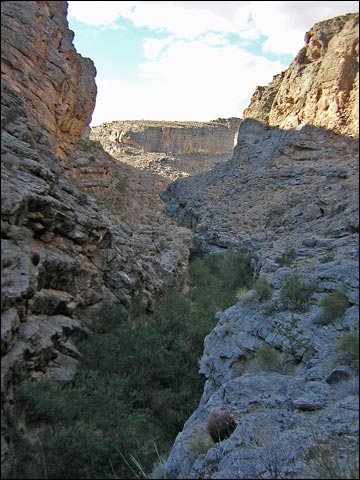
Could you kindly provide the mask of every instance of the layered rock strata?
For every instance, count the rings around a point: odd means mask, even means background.
[[[359,103],[358,91],[359,87],[359,73],[358,58],[359,54],[358,33],[358,20],[356,15],[349,14],[345,16],[334,18],[327,22],[320,22],[307,32],[305,38],[306,43],[287,70],[276,76],[271,84],[265,87],[257,87],[249,106],[244,110],[243,117],[256,120],[283,129],[300,129],[304,126],[310,124],[316,127],[322,127],[347,136],[358,137],[359,123],[358,117]]]
[[[91,129],[90,138],[100,142],[106,151],[120,162],[128,164],[138,169],[148,171],[164,178],[163,186],[164,190],[171,181],[207,171],[211,169],[217,163],[227,160],[232,153],[237,130],[241,122],[240,118],[230,118],[228,119],[220,119],[206,123],[197,122],[133,121],[119,121],[103,124]]]
[[[230,118],[228,119],[220,119],[205,123],[201,122],[138,121],[117,121],[103,124],[97,127],[91,128],[95,135],[104,135],[104,129],[110,141],[132,147],[145,152],[160,152],[178,155],[203,154],[230,154],[234,145],[234,137],[237,131],[241,121],[239,118]]]
[[[23,379],[43,377],[65,383],[70,382],[75,374],[79,353],[72,342],[73,335],[85,327],[79,320],[81,314],[89,318],[105,303],[128,306],[135,297],[151,310],[165,288],[181,281],[187,270],[191,234],[166,218],[164,206],[160,199],[157,178],[152,175],[118,163],[106,154],[100,145],[82,137],[91,117],[96,89],[94,79],[95,70],[91,61],[77,54],[71,42],[73,34],[68,30],[66,18],[66,2],[30,2],[2,1],[2,110],[1,204],[2,210],[1,237],[2,287],[1,291],[2,399],[2,475],[10,479],[16,454],[12,448],[12,442],[21,423],[21,411],[16,403],[17,386]]]
[[[68,29],[66,17],[66,2],[27,2],[26,7],[21,2],[5,1],[2,5],[2,54],[1,67],[2,75],[7,78],[13,90],[21,97],[29,119],[39,126],[42,136],[40,141],[49,143],[56,154],[63,158],[71,145],[80,138],[90,121],[95,104],[96,90],[94,79],[96,71],[93,63],[90,59],[79,57],[72,43],[74,33]]]
[[[206,337],[200,370],[207,380],[199,407],[185,424],[161,473],[169,478],[322,478],[330,464],[338,474],[354,478],[358,475],[358,361],[345,360],[339,345],[347,338],[358,339],[359,292],[358,195],[358,14],[347,14],[315,25],[305,36],[306,44],[286,71],[278,75],[269,86],[258,88],[245,112],[232,159],[215,167],[213,171],[174,182],[163,196],[167,203],[168,213],[193,230],[198,249],[214,252],[230,249],[253,252],[255,272],[265,280],[270,288],[267,298],[262,298],[260,289],[239,294],[239,303],[218,315],[217,327]],[[238,424],[230,438],[218,444],[212,443],[205,430],[206,420],[211,410],[228,407]],[[335,292],[343,292],[343,310],[329,321],[321,305]],[[288,301],[290,279],[297,284],[292,293],[302,296],[307,288],[307,298],[301,306]]]

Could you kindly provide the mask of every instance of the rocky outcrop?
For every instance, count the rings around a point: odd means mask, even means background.
[[[358,34],[359,28],[357,15],[349,14],[341,17],[337,17],[326,22],[320,22],[307,32],[304,46],[286,71],[276,76],[271,84],[265,87],[257,87],[249,106],[244,112],[243,117],[256,120],[283,129],[300,129],[309,123],[313,126],[326,128],[343,135],[357,137],[359,126],[358,120],[359,102],[358,98],[359,82],[359,49]]]
[[[16,460],[13,443],[21,424],[21,411],[16,402],[17,385],[24,379],[43,377],[65,383],[71,382],[75,374],[79,353],[72,342],[73,335],[87,329],[81,318],[90,318],[105,304],[117,304],[127,308],[135,297],[148,309],[153,309],[165,288],[182,280],[187,270],[191,236],[188,230],[178,227],[166,217],[156,177],[117,162],[107,155],[99,144],[81,137],[91,117],[95,95],[94,68],[91,61],[78,55],[71,43],[72,33],[66,28],[66,2],[26,2],[1,2],[2,14],[2,110],[1,204],[2,210],[1,235],[2,287],[1,291],[2,401],[2,476],[11,478],[13,465]]]
[[[74,142],[79,139],[90,122],[95,103],[96,89],[94,78],[96,71],[92,61],[78,55],[72,43],[74,33],[68,29],[66,17],[67,6],[65,2],[28,2],[26,8],[19,2],[6,1],[1,3],[2,48],[1,71],[8,83],[9,87],[21,97],[29,119],[38,125],[42,136],[39,140],[43,142],[48,141],[54,152],[62,158]]]
[[[145,152],[159,152],[177,155],[205,154],[209,155],[230,154],[234,145],[234,137],[237,131],[241,121],[239,118],[231,118],[227,119],[219,119],[207,123],[197,122],[142,121],[117,121],[105,124],[92,128],[93,135],[98,136],[108,136],[110,141],[135,148]]]
[[[253,252],[254,273],[270,286],[266,302],[258,289],[243,294],[236,305],[219,314],[216,328],[206,337],[200,370],[207,380],[199,407],[184,425],[163,468],[166,478],[321,478],[330,474],[323,469],[332,468],[333,474],[353,478],[358,475],[358,361],[345,361],[340,346],[346,337],[358,342],[359,287],[358,246],[358,110],[358,14],[350,14],[317,24],[306,36],[307,43],[286,71],[278,75],[268,87],[258,88],[240,126],[233,158],[206,173],[174,182],[163,196],[167,203],[168,213],[193,230],[197,248],[217,253],[226,249]],[[205,430],[206,419],[212,410],[225,407],[234,415],[237,426],[231,437],[215,445]],[[344,301],[342,313],[327,320],[321,305],[335,292],[342,292]],[[305,295],[302,305],[289,302],[290,284],[299,296]]]
[[[218,163],[227,160],[231,154],[234,146],[234,138],[241,120],[237,118],[219,119],[208,123],[194,122],[181,122],[129,121],[106,123],[91,129],[90,138],[101,143],[105,151],[120,162],[128,164],[140,170],[145,170],[163,178],[162,185],[164,190],[171,181],[208,171]]]

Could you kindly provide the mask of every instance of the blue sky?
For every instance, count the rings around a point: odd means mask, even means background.
[[[271,81],[273,76],[286,68],[303,45],[305,32],[319,21],[350,12],[358,11],[358,2],[352,1],[281,1],[275,2],[255,1],[100,1],[69,1],[68,19],[70,28],[75,32],[74,45],[80,54],[93,60],[97,69],[96,81],[98,92],[92,125],[115,120],[147,119],[160,120],[189,120],[206,121],[220,117],[241,116],[257,85],[265,85]]]

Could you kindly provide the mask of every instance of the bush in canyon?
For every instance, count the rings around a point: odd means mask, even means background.
[[[41,464],[41,461],[38,449],[38,442],[34,443],[25,438],[19,430],[14,428],[14,427],[5,433],[4,437],[8,439],[13,446],[16,453],[16,459],[13,464],[13,469],[12,476],[7,478],[26,479],[28,478],[33,479],[42,478],[44,468]]]
[[[345,291],[341,289],[337,289],[332,292],[320,300],[319,304],[322,309],[323,313],[323,319],[324,323],[332,323],[337,319],[343,317],[346,310],[351,306],[347,298]]]
[[[153,463],[170,449],[178,432],[182,429],[184,423],[196,408],[206,380],[198,373],[198,361],[202,354],[204,337],[210,332],[216,322],[214,316],[217,310],[229,307],[236,298],[236,291],[244,285],[251,286],[252,277],[248,257],[231,254],[199,257],[191,264],[189,274],[189,291],[185,294],[175,288],[168,291],[156,312],[146,315],[143,308],[133,307],[130,315],[121,308],[105,307],[90,318],[82,319],[92,333],[86,338],[78,338],[77,346],[82,355],[80,366],[72,384],[64,387],[43,382],[24,382],[22,389],[22,396],[27,422],[33,425],[47,424],[46,428],[40,429],[39,436],[43,444],[48,478],[134,478],[126,459],[139,458],[144,471],[150,471]]]
[[[265,345],[258,349],[254,358],[250,360],[246,368],[250,371],[272,371],[277,372],[283,374],[290,374],[292,370],[292,366],[290,363],[289,358],[284,352],[280,352],[274,348],[269,345]]]
[[[287,266],[291,265],[294,261],[297,255],[296,256],[296,252],[294,248],[290,248],[283,252],[282,255],[276,258],[276,262],[283,266]]]
[[[289,309],[301,312],[305,311],[312,294],[315,290],[315,286],[296,273],[291,273],[286,279],[282,287],[280,296],[281,300],[285,305]]]
[[[343,333],[339,340],[337,347],[337,351],[339,360],[350,366],[355,368],[358,372],[359,368],[359,332],[353,331],[350,331]]]
[[[256,296],[256,297],[260,302],[270,300],[272,296],[272,289],[268,282],[268,280],[264,277],[258,277],[255,282],[253,288],[255,292]]]
[[[83,151],[88,152],[92,151],[95,146],[96,146],[96,142],[89,139],[81,139],[78,144],[79,148]]]
[[[236,253],[228,251],[223,255],[220,254],[199,256],[194,259],[190,266],[190,295],[191,299],[204,309],[208,308],[209,313],[225,309],[237,302],[237,293],[238,289],[243,287],[250,288],[253,282],[252,270],[250,265],[251,261],[251,257],[247,254]]]

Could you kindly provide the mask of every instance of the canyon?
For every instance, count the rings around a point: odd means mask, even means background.
[[[16,456],[12,433],[15,427],[24,435],[29,435],[16,399],[19,385],[25,379],[45,379],[67,385],[74,379],[80,355],[72,339],[86,328],[80,317],[96,313],[107,303],[129,307],[134,298],[140,300],[148,312],[154,311],[165,291],[175,285],[185,285],[190,252],[218,254],[227,251],[251,253],[254,277],[264,279],[271,290],[270,298],[262,299],[256,289],[240,293],[237,305],[217,314],[217,325],[205,339],[199,372],[207,379],[199,405],[181,430],[167,459],[154,469],[151,478],[321,478],[321,454],[328,452],[345,478],[355,478],[358,471],[358,365],[339,355],[338,346],[346,334],[358,338],[359,295],[358,240],[358,14],[349,14],[316,24],[305,36],[306,44],[285,72],[279,73],[269,85],[257,88],[242,118],[220,119],[205,123],[185,122],[115,121],[89,129],[96,94],[94,63],[76,53],[66,18],[67,2],[28,2],[26,12],[19,1],[2,2],[2,208],[1,237],[2,264],[1,323],[2,367],[2,476],[12,478]],[[230,437],[217,444],[211,440],[206,430],[206,419],[212,410],[227,407],[238,424]],[[345,310],[332,321],[325,317],[322,302],[335,292],[343,293]],[[309,289],[305,302],[294,306],[285,292],[290,278]],[[265,347],[280,361],[259,365]]]

